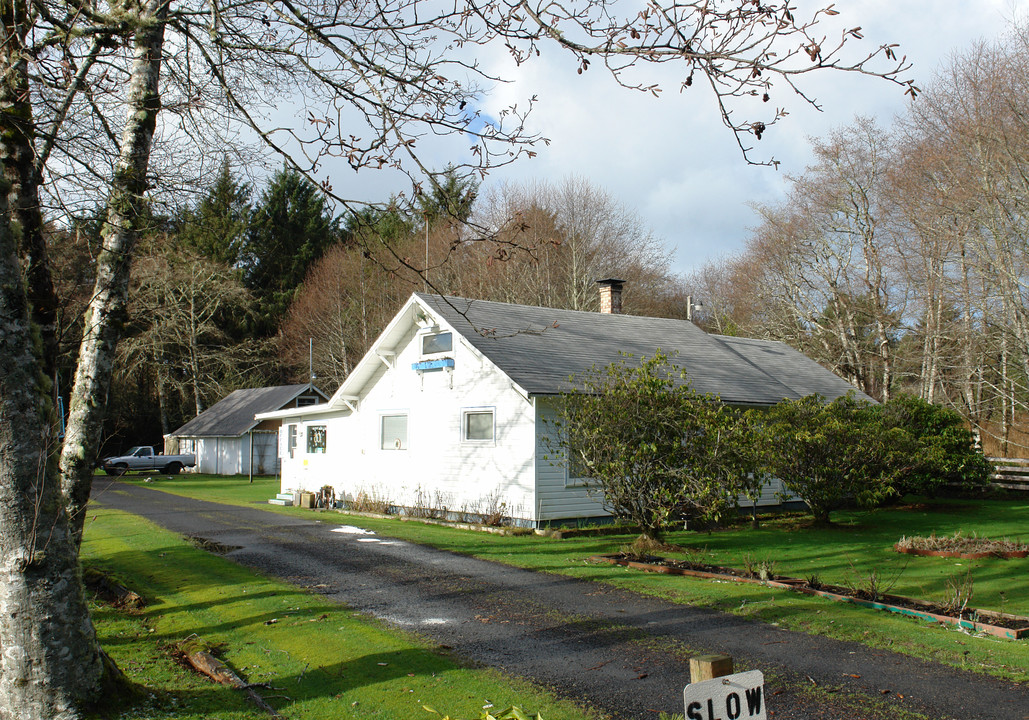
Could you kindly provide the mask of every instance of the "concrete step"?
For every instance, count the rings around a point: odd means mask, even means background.
[[[293,501],[291,496],[287,498],[277,498],[269,499],[267,503],[280,506],[293,506]]]

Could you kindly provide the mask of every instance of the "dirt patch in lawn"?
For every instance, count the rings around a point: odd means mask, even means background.
[[[214,554],[223,555],[236,550],[241,549],[241,546],[226,545],[200,536],[191,535],[186,538],[194,545],[200,549]]]

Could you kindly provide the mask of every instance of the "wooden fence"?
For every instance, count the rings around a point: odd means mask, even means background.
[[[994,465],[995,471],[991,476],[990,486],[1013,490],[1029,491],[1029,459],[986,457],[988,461]]]

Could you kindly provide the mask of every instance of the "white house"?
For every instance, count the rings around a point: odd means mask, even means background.
[[[560,393],[570,388],[570,377],[618,361],[622,352],[649,358],[660,348],[685,369],[696,391],[716,393],[727,403],[743,406],[769,406],[785,398],[799,398],[816,392],[830,399],[854,390],[848,383],[786,345],[775,342],[709,335],[688,321],[620,315],[621,281],[601,281],[604,313],[589,313],[414,293],[328,403],[260,415],[258,419],[281,419],[282,491],[335,489],[337,497],[355,498],[360,492],[400,507],[446,507],[452,512],[480,512],[503,501],[508,516],[529,527],[606,516],[600,497],[588,492],[583,479],[569,476],[564,463],[556,463],[542,438]]]
[[[167,453],[191,453],[197,456],[197,464],[190,472],[225,475],[244,474],[275,474],[279,467],[278,436],[280,422],[276,420],[255,421],[255,414],[324,403],[328,397],[317,388],[309,384],[290,385],[236,390],[164,438]]]

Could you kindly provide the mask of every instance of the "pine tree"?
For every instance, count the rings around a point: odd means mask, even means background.
[[[232,174],[228,164],[224,162],[218,175],[196,207],[183,212],[179,224],[178,239],[182,247],[192,249],[213,261],[233,267],[238,265],[253,211],[250,204],[251,191],[249,185],[238,180]]]
[[[303,281],[309,269],[339,237],[337,224],[318,188],[294,170],[283,168],[272,179],[254,211],[239,259],[244,285],[254,293],[261,303],[258,332],[272,333],[289,306],[296,291]]]
[[[418,199],[418,211],[430,225],[439,221],[455,220],[464,222],[470,216],[480,185],[473,176],[461,176],[453,166],[448,166],[442,173],[436,174],[434,178],[437,184],[433,187],[431,193],[421,195]]]

